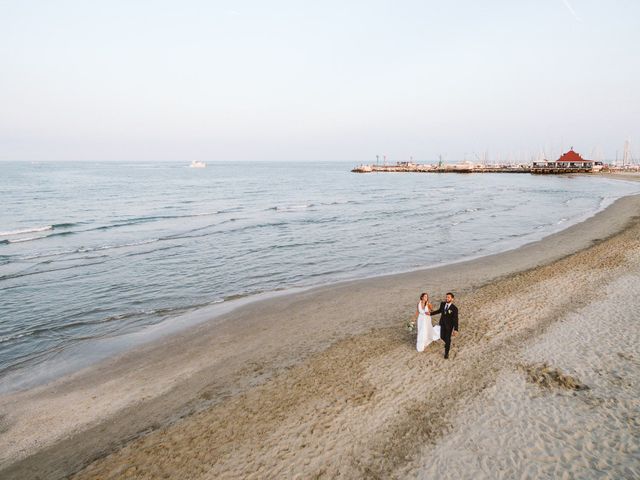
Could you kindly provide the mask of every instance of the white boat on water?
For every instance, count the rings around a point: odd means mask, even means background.
[[[201,161],[192,161],[190,165],[190,168],[206,168],[206,163]]]

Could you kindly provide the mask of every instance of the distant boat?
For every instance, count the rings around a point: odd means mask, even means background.
[[[206,168],[206,163],[201,161],[192,161],[190,165],[191,168]]]

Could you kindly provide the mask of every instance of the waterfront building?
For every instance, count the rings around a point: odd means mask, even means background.
[[[578,171],[583,171],[592,172],[601,170],[603,165],[602,162],[585,159],[579,154],[572,149],[569,150],[569,151],[561,155],[559,159],[555,161],[539,161],[533,162],[532,167],[535,173],[543,173],[547,171],[550,173],[568,173]]]

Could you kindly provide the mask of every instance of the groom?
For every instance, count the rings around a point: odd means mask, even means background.
[[[431,312],[431,315],[442,314],[439,323],[441,330],[441,337],[445,343],[445,351],[444,358],[448,360],[451,343],[451,337],[458,335],[458,308],[453,304],[454,298],[454,294],[450,292],[446,294],[446,302],[441,302],[440,307],[436,310]]]

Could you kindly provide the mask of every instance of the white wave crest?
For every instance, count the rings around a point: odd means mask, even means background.
[[[8,240],[9,243],[17,243],[26,242],[43,238],[45,238],[45,236],[37,236],[33,237],[27,237],[15,239]]]
[[[47,226],[39,227],[35,227],[17,230],[10,231],[0,232],[0,236],[11,236],[29,233],[33,233],[51,230],[53,229],[53,225],[49,225]]]
[[[273,210],[280,211],[288,212],[304,210],[313,206],[312,204],[303,204],[299,205],[294,205],[276,206],[272,208]]]
[[[160,239],[156,238],[152,239],[144,240],[142,241],[122,244],[108,245],[101,246],[92,248],[84,248],[76,250],[79,253],[83,253],[95,251],[114,249],[130,247],[144,245],[157,242]]]

